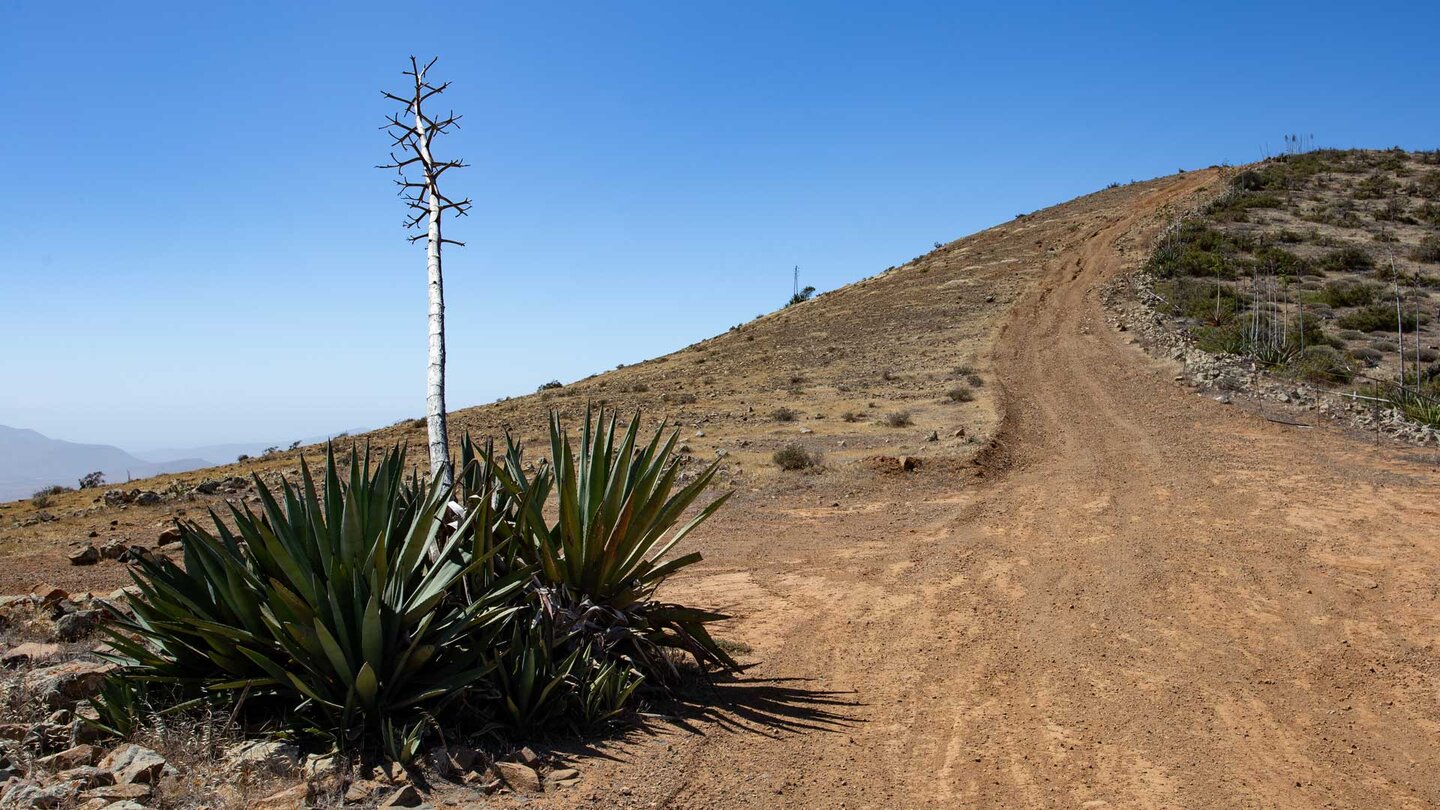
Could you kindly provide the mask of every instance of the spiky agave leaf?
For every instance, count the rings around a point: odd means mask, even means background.
[[[514,608],[509,606],[526,577],[522,566],[504,577],[475,578],[504,544],[474,535],[494,529],[477,521],[478,512],[448,523],[451,490],[436,479],[425,485],[405,481],[404,449],[393,449],[374,460],[353,450],[345,476],[330,447],[326,456],[323,497],[303,460],[299,486],[283,481],[277,493],[256,476],[260,510],[230,506],[229,524],[212,512],[213,532],[193,522],[181,523],[184,567],[163,559],[143,560],[134,578],[140,589],[132,618],[121,622],[111,635],[122,678],[175,684],[199,691],[247,690],[251,695],[272,696],[317,716],[341,737],[362,726],[376,728],[381,719],[443,702],[478,682],[494,664],[489,649]]]

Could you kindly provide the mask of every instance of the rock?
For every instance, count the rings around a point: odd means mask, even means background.
[[[309,786],[302,783],[277,792],[250,804],[250,810],[292,810],[307,806],[311,797]]]
[[[516,762],[497,762],[492,765],[492,772],[507,786],[516,793],[538,793],[543,790],[538,773],[532,767]]]
[[[60,640],[73,642],[83,637],[100,624],[104,617],[104,611],[93,609],[76,611],[62,615],[56,622],[56,635]]]
[[[527,746],[520,749],[516,754],[516,759],[523,764],[533,768],[537,766],[540,760],[539,756],[532,749]]]
[[[71,566],[84,566],[93,565],[99,562],[101,558],[100,553],[92,544],[86,544],[83,548],[70,554],[68,558]]]
[[[76,702],[92,696],[98,692],[107,674],[116,667],[112,664],[75,660],[34,671],[25,677],[25,685],[52,707],[73,706]]]
[[[902,456],[897,459],[897,463],[901,470],[907,472],[915,470],[919,465],[918,460],[912,457],[906,456]]]
[[[458,771],[467,772],[475,769],[483,760],[481,753],[476,749],[466,746],[450,747],[448,750],[452,764]]]
[[[123,541],[119,539],[111,539],[99,548],[99,555],[102,560],[117,560],[128,548],[127,544]]]
[[[394,792],[378,805],[379,808],[410,807],[417,807],[423,803],[423,798],[418,790],[412,785],[404,785]]]
[[[30,663],[42,663],[58,657],[64,652],[59,644],[47,643],[25,642],[11,649],[0,655],[0,665],[7,667],[14,667]]]
[[[346,790],[344,800],[348,803],[364,803],[385,790],[386,786],[374,780],[361,779],[352,782]]]
[[[703,430],[695,431],[695,437],[699,438],[703,438],[706,434]]]
[[[101,750],[92,745],[83,744],[72,747],[58,753],[37,759],[36,764],[49,771],[56,772],[95,764],[102,754]]]
[[[937,431],[931,431],[926,437],[926,442],[939,442],[939,436]]]
[[[799,432],[802,434],[813,434],[813,430],[809,428],[801,428]]]
[[[579,781],[580,775],[578,771],[572,768],[561,768],[553,771],[546,776],[546,785],[567,786],[574,785]]]
[[[148,806],[132,800],[124,800],[105,805],[102,810],[153,810]]]
[[[118,784],[155,784],[167,772],[175,772],[174,768],[160,755],[152,750],[133,744],[125,744],[108,753],[99,763],[99,768],[112,772]]]
[[[104,771],[92,765],[85,765],[60,771],[55,778],[60,781],[74,782],[82,788],[91,788],[115,784],[115,776],[108,771]]]
[[[296,746],[290,743],[274,740],[258,740],[235,745],[226,755],[227,765],[243,772],[258,772],[285,773],[292,772],[300,765],[300,751]]]
[[[38,596],[42,604],[48,606],[65,599],[69,597],[69,592],[49,584],[43,583],[36,586],[32,589],[32,593]]]
[[[11,783],[0,796],[0,808],[57,808],[68,804],[79,787],[70,783],[57,783],[45,786],[31,780],[19,780]]]
[[[157,543],[161,547],[174,543],[180,542],[182,536],[182,532],[179,526],[169,526],[158,534]]]
[[[134,499],[134,503],[141,506],[151,506],[160,504],[162,500],[161,496],[157,493],[153,491],[142,491],[137,494]]]
[[[301,771],[306,778],[312,780],[322,780],[338,774],[342,771],[342,760],[339,755],[311,755],[306,758]]]

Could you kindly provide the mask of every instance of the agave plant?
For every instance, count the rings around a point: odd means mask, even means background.
[[[718,465],[711,465],[676,490],[681,465],[673,452],[679,433],[672,430],[667,440],[663,423],[646,444],[639,443],[639,414],[617,435],[617,415],[587,410],[577,451],[553,412],[550,421],[551,462],[529,477],[523,471],[518,447],[510,441],[505,459],[493,459],[493,454],[478,453],[516,506],[514,529],[524,541],[516,547],[533,567],[536,608],[573,648],[587,647],[602,660],[625,655],[644,673],[674,672],[665,648],[687,651],[699,661],[734,669],[738,665],[713,641],[705,625],[728,618],[722,614],[658,602],[654,594],[668,576],[702,559],[697,551],[666,559],[669,552],[728,499],[728,493],[708,503],[683,524],[681,519],[711,483]],[[543,504],[553,488],[556,520],[547,520]]]
[[[347,483],[343,483],[333,450],[327,451],[323,499],[304,463],[299,487],[283,481],[279,497],[256,476],[261,513],[230,506],[230,526],[212,511],[213,533],[193,522],[181,523],[184,567],[162,559],[141,562],[133,619],[121,623],[111,640],[122,679],[173,684],[204,694],[244,689],[250,696],[273,697],[327,731],[348,737],[392,727],[395,721],[458,696],[484,678],[494,664],[493,648],[528,572],[518,565],[501,574],[494,562],[502,547],[481,509],[454,519],[450,491],[438,478],[426,485],[405,477],[404,449],[390,450],[373,463],[367,447],[362,462],[352,450]]]

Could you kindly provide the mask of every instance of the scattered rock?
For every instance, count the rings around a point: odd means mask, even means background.
[[[60,640],[72,642],[78,640],[88,634],[101,623],[105,616],[104,611],[96,609],[74,611],[63,615],[56,620],[56,635]]]
[[[42,605],[48,606],[65,599],[69,598],[69,592],[49,584],[43,583],[36,586],[32,589],[32,593],[39,597]]]
[[[542,791],[542,787],[539,775],[532,767],[516,762],[497,762],[492,765],[492,772],[508,787],[516,793],[538,793]]]
[[[60,771],[56,775],[56,780],[75,783],[81,788],[91,788],[105,786],[114,784],[115,778],[111,772],[102,770],[92,765],[84,765]]]
[[[300,750],[291,743],[274,740],[258,740],[240,744],[232,748],[226,755],[227,765],[242,772],[267,772],[279,774],[292,772],[300,765]]]
[[[155,784],[165,773],[174,773],[175,769],[160,755],[154,751],[135,744],[124,744],[107,755],[99,762],[99,767],[112,773],[119,784]]]
[[[404,785],[389,796],[377,806],[381,809],[399,807],[415,807],[423,804],[423,798],[418,790],[412,785]]]
[[[115,784],[88,789],[81,793],[80,798],[84,800],[100,799],[108,802],[130,800],[141,800],[148,799],[154,790],[147,784],[131,784]]]
[[[382,793],[387,787],[377,781],[361,779],[351,783],[345,792],[344,799],[347,803],[363,803]]]
[[[937,431],[931,431],[926,437],[926,442],[939,442],[939,436]]]
[[[250,806],[250,810],[293,810],[297,808],[306,807],[311,797],[309,785],[302,783],[280,791],[254,802]]]
[[[100,547],[99,552],[100,558],[104,560],[115,560],[120,558],[128,548],[127,544],[123,541],[119,539],[112,539]]]
[[[158,534],[157,543],[161,547],[174,543],[180,542],[182,535],[181,529],[177,526],[169,526]]]
[[[546,785],[560,786],[562,787],[571,786],[579,782],[580,778],[579,772],[572,768],[560,768],[553,771],[546,776]]]
[[[56,783],[44,786],[31,780],[18,780],[11,783],[0,796],[0,808],[57,808],[68,804],[77,791],[79,786],[69,783]]]
[[[323,780],[341,773],[342,769],[342,758],[337,755],[312,755],[306,757],[302,770],[303,775],[309,780]]]
[[[151,506],[160,504],[162,500],[161,496],[157,493],[153,491],[143,491],[138,493],[134,499],[134,503],[141,506]]]
[[[52,660],[63,654],[61,645],[49,643],[25,642],[11,649],[0,655],[0,665],[7,667],[16,667],[23,664],[36,663],[41,663]]]
[[[51,755],[37,759],[36,764],[49,771],[56,772],[95,764],[102,754],[101,750],[92,745],[81,744]]]
[[[35,670],[25,677],[25,685],[52,707],[68,707],[97,693],[102,685],[107,673],[116,668],[113,664],[76,660]]]
[[[76,566],[84,566],[93,565],[99,562],[101,558],[100,552],[91,544],[86,544],[83,548],[70,554],[68,559],[71,565]]]

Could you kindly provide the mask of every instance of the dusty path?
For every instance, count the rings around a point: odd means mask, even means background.
[[[732,603],[764,663],[749,686],[722,690],[734,703],[719,729],[626,744],[618,762],[595,770],[590,802],[679,807],[1440,807],[1440,725],[1434,643],[1440,631],[1440,478],[1434,469],[1323,429],[1300,432],[1171,386],[1168,373],[1105,325],[1098,288],[1132,263],[1162,220],[1159,209],[1215,179],[1199,173],[1158,183],[1098,217],[1053,254],[1038,282],[1013,310],[995,345],[994,362],[1008,412],[983,482],[942,480],[879,492],[873,509],[799,509],[753,524],[706,549],[720,572],[686,595]]]

